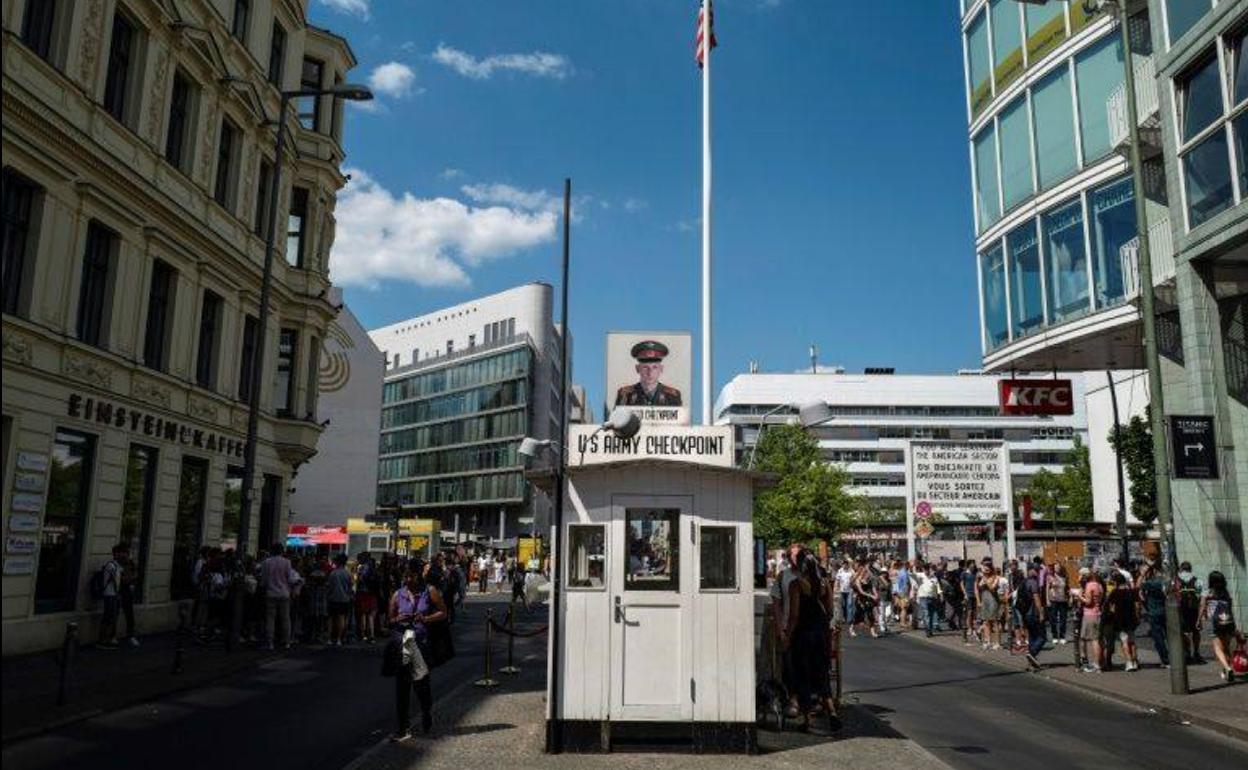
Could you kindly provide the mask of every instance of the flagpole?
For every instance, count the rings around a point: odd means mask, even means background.
[[[712,216],[711,201],[712,179],[710,86],[713,30],[712,0],[705,0],[705,17],[703,38],[701,43],[703,56],[702,77],[703,147],[702,251],[702,399],[701,408],[703,425],[712,425],[712,387],[713,381],[712,358],[711,295],[711,259],[712,249],[711,234]]]

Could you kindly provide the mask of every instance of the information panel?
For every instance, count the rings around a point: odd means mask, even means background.
[[[989,518],[1009,511],[1007,483],[1007,457],[1004,444],[997,442],[963,441],[912,441],[909,454],[913,512],[922,509],[949,517]]]

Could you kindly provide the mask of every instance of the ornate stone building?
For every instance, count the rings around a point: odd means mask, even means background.
[[[287,528],[287,490],[300,465],[315,453],[319,434],[316,376],[320,345],[337,310],[329,300],[328,254],[334,236],[334,199],[342,184],[342,104],[329,97],[296,100],[281,121],[289,149],[278,205],[279,228],[271,321],[261,333],[257,318],[280,91],[339,85],[355,61],[345,40],[307,23],[307,0],[3,0],[3,655],[56,646],[70,621],[80,622],[82,639],[91,641],[100,615],[87,586],[116,543],[128,543],[138,568],[138,627],[144,633],[175,625],[178,599],[192,597],[191,568],[198,548],[236,543],[251,365],[259,344],[266,345],[251,535],[252,549],[281,537]]]

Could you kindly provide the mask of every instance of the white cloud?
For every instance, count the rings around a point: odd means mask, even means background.
[[[563,79],[571,75],[573,70],[570,60],[563,55],[544,52],[501,54],[479,58],[468,53],[440,43],[432,56],[434,61],[448,67],[460,75],[474,79],[482,80],[491,78],[497,71],[511,71],[539,77]]]
[[[691,233],[696,231],[700,231],[702,222],[701,217],[697,217],[689,219],[681,220],[674,225],[676,230],[683,233]]]
[[[416,77],[413,68],[396,60],[376,66],[370,74],[368,82],[373,91],[391,97],[400,98],[410,94]]]
[[[406,191],[397,196],[359,169],[346,170],[353,178],[339,197],[336,210],[337,228],[331,261],[332,278],[337,284],[376,287],[383,281],[399,281],[425,286],[463,286],[472,283],[468,271],[490,260],[505,257],[554,240],[557,217],[551,210],[536,211],[498,205],[475,207],[450,198],[419,198]]]
[[[626,212],[632,214],[638,213],[648,208],[649,203],[645,200],[631,197],[624,200],[623,207]]]
[[[560,202],[547,192],[539,190],[535,191],[524,190],[507,184],[492,183],[490,184],[470,184],[460,187],[463,194],[476,203],[490,205],[503,205],[527,211],[557,210]]]
[[[445,180],[452,180],[460,178],[464,176],[464,172],[460,169],[453,167],[446,167],[440,172],[439,176]]]
[[[361,18],[368,19],[370,14],[370,0],[320,0],[321,4],[341,13],[357,16]]]

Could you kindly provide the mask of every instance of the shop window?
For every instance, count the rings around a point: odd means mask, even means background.
[[[142,602],[147,569],[148,545],[150,539],[158,468],[158,454],[156,449],[132,443],[129,450],[118,542],[127,546],[134,566],[137,572],[134,588],[136,602]]]
[[[41,530],[41,539],[35,588],[35,613],[65,612],[75,609],[87,517],[89,513],[96,441],[92,435],[59,428],[55,434],[49,471],[47,500]]]
[[[12,315],[24,315],[26,300],[24,294],[29,282],[30,263],[37,247],[38,233],[32,230],[37,226],[37,209],[43,191],[37,185],[11,169],[5,167],[0,178],[0,197],[3,203],[3,229],[0,244],[3,260],[3,312]]]
[[[297,333],[295,329],[284,328],[280,330],[276,377],[274,389],[275,408],[279,416],[288,417],[292,414],[294,394],[294,380],[293,375],[297,344]]]
[[[1006,240],[1009,256],[1011,323],[1012,334],[1015,339],[1028,335],[1040,329],[1044,324],[1043,301],[1039,247],[1034,220],[1030,220],[1009,233]]]
[[[567,583],[569,588],[602,588],[605,584],[605,527],[601,525],[568,525],[568,566]]]
[[[1056,323],[1083,315],[1090,310],[1088,291],[1088,267],[1083,228],[1082,202],[1078,199],[1042,216],[1045,257],[1047,265],[1046,283],[1050,323]]]
[[[144,364],[159,371],[164,371],[166,366],[166,354],[172,325],[174,289],[176,273],[168,264],[161,260],[155,260],[149,287],[148,308],[144,346]]]
[[[78,339],[87,344],[102,348],[107,342],[108,312],[112,261],[117,248],[118,235],[92,220],[88,226],[82,269],[76,330]]]
[[[192,572],[202,542],[205,504],[209,466],[206,460],[185,455],[182,460],[174,534],[174,545],[171,565],[170,598],[174,600],[195,598],[198,592],[194,581]]]
[[[627,508],[625,514],[625,534],[624,585],[626,590],[679,591],[679,509],[666,508]]]
[[[1004,248],[999,243],[980,255],[982,290],[982,307],[984,319],[984,332],[988,350],[993,350],[1008,342],[1008,337]]]
[[[701,526],[699,530],[700,574],[700,589],[705,590],[734,590],[738,588],[737,575],[737,528],[732,526]]]
[[[236,549],[241,520],[243,479],[245,469],[235,466],[228,466],[226,470],[222,524],[220,543],[222,549]]]

